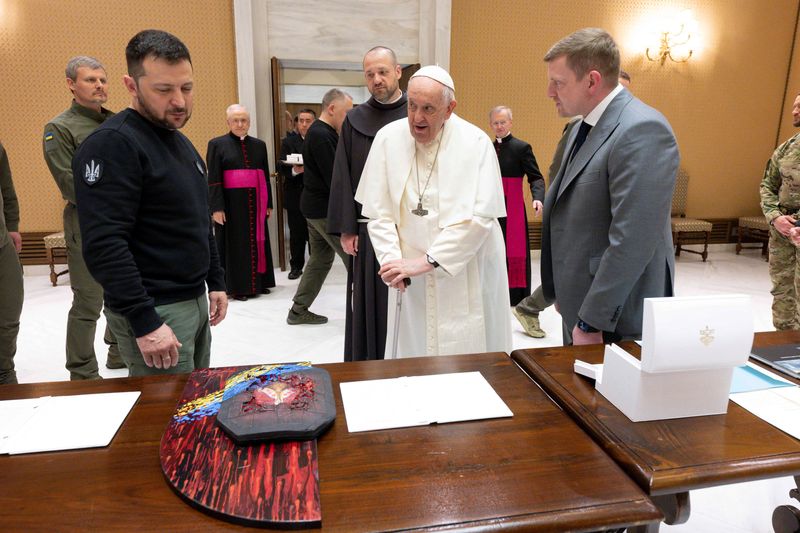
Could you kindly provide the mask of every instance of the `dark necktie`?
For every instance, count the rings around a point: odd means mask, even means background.
[[[585,141],[592,126],[585,121],[581,121],[574,145],[569,158],[569,162],[571,162]]]

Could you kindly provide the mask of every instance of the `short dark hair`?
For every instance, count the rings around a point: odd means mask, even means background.
[[[139,32],[130,40],[126,48],[126,56],[128,75],[136,80],[144,74],[144,70],[142,64],[145,58],[150,57],[165,59],[169,64],[175,64],[185,60],[191,62],[189,50],[179,38],[165,31],[149,29]]]
[[[316,120],[317,116],[316,112],[312,109],[308,108],[304,108],[304,109],[299,110],[295,116],[295,123],[298,119],[300,114],[306,113],[311,114],[313,115]]]

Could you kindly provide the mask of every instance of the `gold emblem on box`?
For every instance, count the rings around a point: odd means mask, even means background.
[[[713,342],[715,338],[714,336],[715,330],[711,329],[707,326],[702,330],[700,330],[700,340],[705,346],[709,346]]]

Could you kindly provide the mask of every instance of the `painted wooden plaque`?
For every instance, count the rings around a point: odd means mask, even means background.
[[[161,440],[160,455],[162,469],[167,480],[177,493],[195,507],[222,518],[245,524],[283,528],[321,527],[321,517],[316,440],[274,442],[261,441],[238,445],[215,421],[222,402],[267,381],[310,368],[308,364],[288,364],[251,367],[232,367],[195,370],[191,373],[174,414]]]

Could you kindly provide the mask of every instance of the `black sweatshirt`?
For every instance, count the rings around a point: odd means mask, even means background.
[[[304,165],[303,188],[300,203],[300,208],[304,217],[308,219],[321,219],[326,218],[327,214],[336,149],[339,136],[335,129],[321,120],[315,120],[309,128],[303,144],[303,157]]]
[[[154,306],[193,299],[203,294],[207,282],[209,291],[225,291],[224,278],[211,231],[206,170],[202,159],[184,134],[157,126],[132,109],[126,109],[102,124],[81,144],[74,157],[72,165],[85,261],[91,274],[103,286],[105,306],[128,319],[135,335],[139,337],[158,329],[163,323]]]

